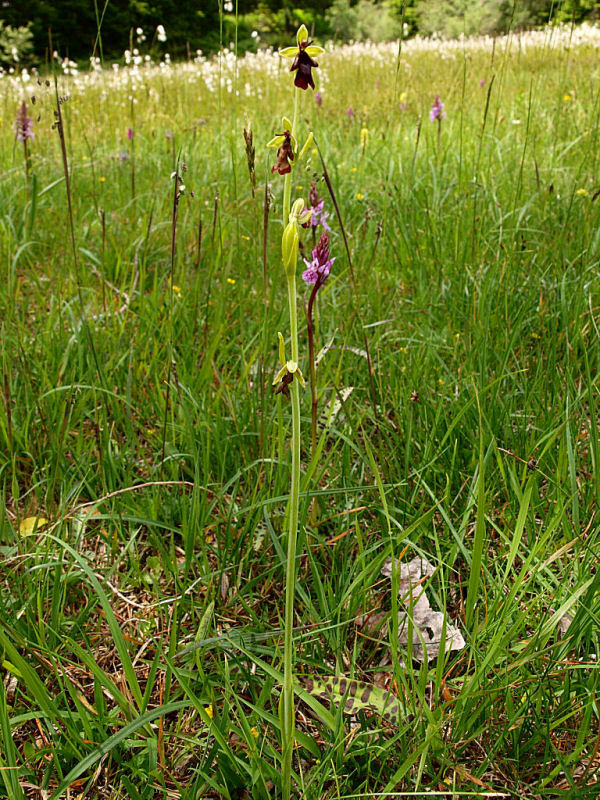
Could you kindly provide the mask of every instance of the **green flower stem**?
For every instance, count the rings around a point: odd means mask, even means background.
[[[291,181],[294,170],[292,169],[291,173],[286,174],[284,180],[283,207],[283,224],[284,228],[288,224],[291,202]],[[291,133],[295,138],[299,104],[299,96],[300,90],[295,86],[294,93],[294,110],[292,122],[292,129]]]
[[[293,640],[296,563],[300,480],[300,445],[301,447],[299,381],[295,378],[290,385],[292,412],[292,462],[286,571],[284,637],[284,677],[282,691],[282,708],[281,721],[282,743],[282,797],[286,800],[290,797],[293,747],[295,730]],[[287,276],[291,347],[291,360],[297,363],[299,354],[297,312],[296,281],[295,272]],[[285,175],[283,205],[283,222],[284,230],[288,223],[291,201],[291,181],[292,173]],[[299,103],[299,89],[295,89],[292,135],[295,135]]]
[[[300,385],[298,379],[294,379],[290,387],[292,410],[292,466],[286,572],[284,636],[284,671],[283,694],[282,737],[282,795],[286,800],[290,797],[291,781],[291,770],[295,728],[295,715],[293,685],[294,677],[293,650],[294,605],[295,593],[296,559],[300,480]],[[295,291],[292,296],[292,287],[295,290],[295,277],[289,280],[290,304],[293,296],[295,312]]]

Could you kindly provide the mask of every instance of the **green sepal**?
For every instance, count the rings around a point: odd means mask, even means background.
[[[284,363],[279,371],[273,380],[272,386],[278,385],[287,374],[293,375],[299,382],[303,389],[306,387],[305,380],[297,362],[291,360]],[[280,355],[281,353],[281,341],[283,341],[283,337],[281,337],[280,346]]]
[[[284,364],[274,378],[272,384],[274,386],[279,384],[283,378],[287,373],[287,366],[288,365]]]
[[[324,48],[317,45],[309,45],[304,51],[311,57],[315,57],[320,55],[325,52]]]
[[[298,53],[298,47],[287,47],[278,51],[280,55],[286,58],[294,58]]]
[[[308,136],[306,141],[301,150],[296,163],[301,160],[306,153],[310,146],[312,145],[314,138],[312,131],[311,131]]]
[[[306,385],[305,380],[301,371],[299,367],[295,370],[295,376],[298,380],[303,389],[307,386]]]
[[[275,147],[279,148],[283,143],[285,138],[283,135],[277,135],[268,142],[266,146],[269,147]]]
[[[302,42],[308,42],[308,31],[306,25],[302,24],[299,28],[296,35],[296,40],[299,48]]]

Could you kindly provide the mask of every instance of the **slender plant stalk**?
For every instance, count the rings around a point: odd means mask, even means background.
[[[301,438],[299,380],[293,380],[290,386],[292,413],[292,461],[286,572],[284,635],[284,673],[281,720],[282,732],[282,797],[286,800],[290,797],[291,785],[291,770],[294,741],[295,717],[293,679],[293,635],[296,559],[300,480],[300,456]],[[293,272],[288,278],[288,297],[290,321],[291,360],[298,363],[298,338],[296,280]],[[286,174],[284,184],[283,211],[283,228],[288,224],[291,200],[291,174]],[[295,135],[299,103],[299,88],[294,88],[294,111],[291,135]]]
[[[135,156],[135,134],[136,130],[135,125],[135,109],[133,95],[132,97],[130,107],[131,123],[130,154],[131,178],[131,192],[132,202],[135,202],[136,190],[136,179]]]
[[[165,396],[165,410],[163,422],[161,457],[161,470],[160,475],[162,480],[164,468],[165,458],[166,436],[170,395],[171,376],[173,365],[173,280],[175,264],[176,240],[176,233],[180,192],[179,161],[175,169],[172,209],[169,287],[169,325],[170,329],[169,338],[169,358]]]
[[[314,352],[314,332],[313,309],[316,296],[321,285],[318,281],[314,285],[309,298],[306,315],[307,319],[307,327],[309,354],[310,386],[311,386],[311,454],[314,459],[317,447],[317,422],[318,400],[317,387],[316,366]]]
[[[58,84],[55,76],[54,85],[56,106],[55,115],[55,124],[59,137],[65,183],[71,246],[72,250],[76,288],[80,313],[80,322],[88,341],[98,377],[104,388],[106,384],[105,379],[99,360],[91,330],[86,317],[82,291],[80,268],[76,240],[71,187],[63,116],[61,106],[61,99],[58,94]],[[94,426],[98,449],[99,464],[102,464],[101,454],[102,448],[99,424],[96,418]],[[102,393],[102,401],[105,407],[106,419],[110,419],[112,415],[109,403],[104,393]],[[103,479],[105,482],[105,476],[103,472]]]
[[[24,152],[24,157],[26,180],[26,189],[28,195],[29,193],[30,163],[30,159],[28,150],[27,139],[25,138],[23,142]]]

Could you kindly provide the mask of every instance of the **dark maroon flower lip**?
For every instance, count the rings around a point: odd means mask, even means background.
[[[281,175],[287,174],[291,172],[291,166],[290,162],[294,160],[294,154],[291,139],[291,132],[286,130],[277,136],[283,136],[284,140],[277,152],[277,159],[275,164],[272,168],[272,172],[276,171]]]
[[[294,84],[305,91],[310,86],[314,91],[315,85],[312,73],[312,68],[318,67],[318,63],[311,58],[306,52],[306,48],[310,46],[311,42],[302,42],[299,47],[299,50],[290,69],[292,72],[296,71],[297,73],[295,77]]]

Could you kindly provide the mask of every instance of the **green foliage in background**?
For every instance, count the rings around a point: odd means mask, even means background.
[[[0,18],[0,64],[14,64],[28,59],[33,49],[32,34],[29,26],[12,27],[11,25],[6,25]]]
[[[169,39],[161,49],[175,58],[185,58],[199,49],[210,53],[218,49],[221,35],[225,44],[237,41],[240,52],[257,46],[249,34],[255,29],[261,34],[261,44],[281,45],[302,21],[322,40],[331,37],[339,41],[369,39],[373,41],[392,40],[400,35],[404,23],[407,35],[439,33],[446,37],[478,33],[500,33],[509,29],[537,26],[552,20],[561,22],[595,20],[600,13],[600,0],[522,0],[518,2],[511,0],[307,0],[301,4],[290,0],[238,0],[236,28],[235,1],[232,13],[219,13],[220,6],[218,0],[188,0],[184,3],[173,0],[4,0],[0,9],[0,21],[14,29],[30,28],[37,63],[47,60],[51,49],[76,60],[87,59],[91,53],[117,59],[129,46],[135,46],[135,28],[142,27],[146,35],[146,51],[153,43],[157,24],[165,25]],[[6,52],[0,43],[0,54],[6,63],[11,63],[11,48]],[[24,47],[20,60],[29,54]]]
[[[376,42],[392,40],[401,36],[402,28],[400,20],[393,16],[391,4],[387,2],[373,3],[368,0],[359,0],[357,4],[352,4],[347,0],[334,0],[326,15],[326,19],[335,38],[339,40],[368,40]]]

